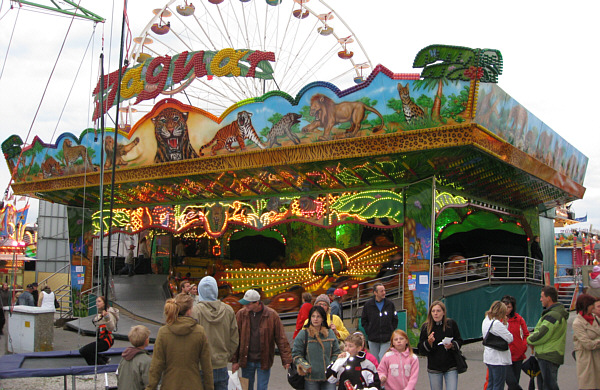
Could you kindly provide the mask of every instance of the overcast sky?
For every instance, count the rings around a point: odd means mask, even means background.
[[[600,126],[597,118],[600,81],[598,74],[600,25],[597,20],[600,9],[600,1],[581,1],[569,3],[554,1],[507,1],[499,2],[465,1],[326,0],[353,30],[374,64],[382,64],[397,73],[420,71],[412,68],[413,59],[419,50],[431,44],[441,44],[501,50],[504,61],[504,71],[499,80],[499,86],[589,158],[584,185],[587,189],[583,200],[576,201],[572,207],[579,218],[588,214],[588,223],[575,226],[600,228]],[[81,0],[82,6],[106,18],[107,22],[96,26],[93,42],[82,62],[86,46],[92,35],[93,23],[85,21],[74,22],[36,120],[32,127],[32,121],[69,26],[70,19],[27,11],[7,10],[10,2],[4,1],[0,10],[0,54],[2,74],[0,81],[0,116],[2,120],[1,142],[12,134],[19,134],[25,141],[30,130],[29,143],[36,134],[45,142],[55,141],[59,134],[70,132],[78,136],[85,128],[90,127],[90,90],[98,75],[98,58],[104,34],[105,54],[115,65],[119,38],[117,33],[112,37],[114,48],[110,51],[111,28],[118,32],[122,17],[112,18],[110,1]],[[151,10],[162,6],[165,2],[151,0],[130,0],[129,5],[129,19],[134,37],[152,17]],[[82,68],[60,123],[58,119],[80,64]],[[3,192],[9,182],[9,171],[3,161],[0,165],[0,180]],[[38,201],[32,201],[32,213],[36,213]],[[119,14],[123,3],[117,1],[115,5]]]

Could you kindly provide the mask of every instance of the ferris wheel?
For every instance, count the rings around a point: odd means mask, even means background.
[[[149,22],[135,38],[128,60],[132,64],[143,62],[151,57],[173,56],[179,53],[203,50],[217,51],[227,48],[238,50],[257,50],[275,53],[275,61],[270,63],[273,70],[273,79],[265,79],[246,77],[200,77],[183,86],[174,86],[173,91],[164,91],[164,97],[173,97],[183,102],[203,109],[217,116],[236,103],[251,98],[261,96],[270,91],[280,90],[293,97],[307,84],[314,81],[330,82],[343,90],[363,81],[363,70],[373,67],[370,60],[358,38],[338,13],[321,0],[196,0],[195,5],[185,0],[171,0],[161,8],[154,9]]]

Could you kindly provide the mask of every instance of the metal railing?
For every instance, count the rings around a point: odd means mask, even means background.
[[[521,281],[533,283],[543,284],[543,261],[525,256],[492,255],[449,261],[441,264],[435,264],[433,268],[433,288],[442,290],[440,295],[444,296],[444,288],[452,286],[464,285],[484,280],[486,280],[490,283],[495,280],[498,281]]]
[[[50,279],[63,271],[66,268],[71,266],[68,263],[60,269],[56,271],[41,281],[38,282],[38,285],[41,286],[45,283]]]
[[[575,266],[571,264],[558,264],[556,267],[556,274],[555,279],[557,283],[578,283],[582,281],[581,267]]]

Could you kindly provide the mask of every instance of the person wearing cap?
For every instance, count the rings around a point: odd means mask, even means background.
[[[30,284],[28,284],[23,292],[18,297],[16,305],[36,306],[35,303],[32,293],[34,287]]]
[[[373,287],[374,296],[365,303],[363,309],[361,317],[361,323],[365,330],[368,340],[369,349],[373,355],[377,357],[379,363],[388,349],[392,334],[398,326],[398,318],[394,303],[386,298],[385,287],[380,283],[375,283]]]
[[[346,328],[343,322],[339,316],[331,314],[330,309],[331,304],[329,298],[326,294],[320,294],[315,300],[314,305],[320,306],[324,309],[327,314],[327,322],[330,328],[335,334],[339,341],[343,341],[349,336],[349,332]],[[308,322],[308,318],[304,323],[306,325]]]
[[[218,299],[218,289],[216,280],[210,276],[205,276],[201,280],[198,286],[198,296],[199,302],[193,306],[191,316],[204,328],[210,347],[214,386],[214,390],[227,390],[229,379],[227,365],[238,348],[239,342],[238,326],[235,314],[233,308]]]
[[[232,359],[232,372],[236,372],[241,367],[241,376],[249,380],[248,390],[254,390],[255,375],[257,380],[257,390],[267,390],[270,376],[270,370],[274,362],[275,344],[278,346],[283,366],[287,370],[292,362],[291,349],[278,313],[265,305],[260,300],[260,294],[256,291],[251,289],[246,292],[244,297],[238,302],[245,306],[236,315],[239,333],[239,345]]]
[[[330,311],[332,315],[336,315],[341,318],[341,310],[340,303],[336,298],[335,294],[334,293],[336,289],[335,287],[330,287],[326,292],[326,293],[330,300]]]
[[[347,291],[343,289],[339,288],[337,288],[334,292],[334,296],[339,305],[340,309],[340,313],[339,316],[342,321],[344,320],[343,310],[343,306],[341,302],[342,297],[347,294]],[[332,304],[332,311],[333,309],[333,302]]]
[[[119,275],[121,275],[127,272],[129,277],[134,275],[134,255],[133,251],[136,247],[134,245],[130,245],[128,251],[128,253],[125,259],[124,263],[124,267],[119,271]]]

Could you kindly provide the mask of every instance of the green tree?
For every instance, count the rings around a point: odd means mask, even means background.
[[[390,98],[387,103],[386,107],[395,111],[399,116],[403,118],[402,121],[405,121],[405,119],[403,111],[403,105],[400,99]]]
[[[315,119],[315,117],[310,114],[310,107],[308,106],[303,106],[299,112],[303,119],[310,123],[314,121]]]
[[[497,82],[498,75],[502,73],[502,56],[498,50],[488,49],[473,49],[464,47],[441,45],[430,45],[418,52],[413,63],[413,68],[424,68],[421,74],[422,79],[415,82],[415,89],[436,90],[431,116],[435,120],[439,120],[441,114],[443,86],[448,84],[448,80],[456,80],[469,81],[478,79],[484,82]]]
[[[448,97],[447,101],[448,105],[444,104],[441,115],[445,117],[449,117],[453,119],[457,122],[462,122],[466,120],[459,115],[464,112],[466,108],[468,100],[469,88],[468,86],[465,86],[458,95],[452,94]]]
[[[416,99],[416,104],[423,108],[427,108],[427,109],[431,116],[434,101],[431,98],[424,94],[423,94]]]

